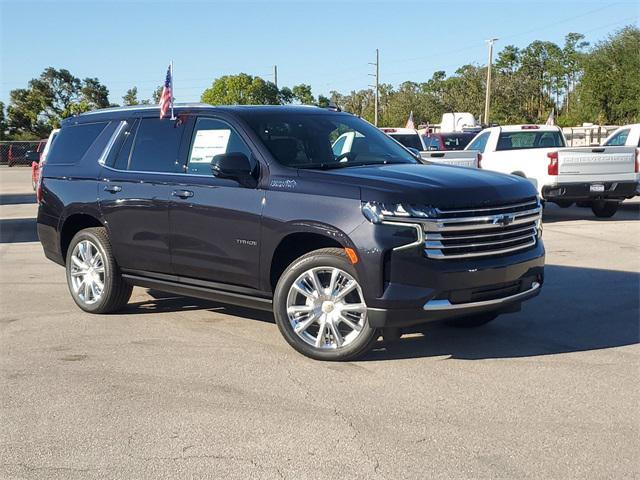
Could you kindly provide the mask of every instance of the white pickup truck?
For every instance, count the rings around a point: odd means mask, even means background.
[[[640,123],[636,124],[631,124],[620,127],[609,135],[602,144],[607,147],[614,146],[623,146],[635,148],[636,154],[636,178],[638,182],[636,189],[636,195],[640,195],[640,173],[639,169],[640,157]]]
[[[566,148],[566,142],[561,130],[557,126],[535,125],[513,125],[484,129],[466,147],[465,151],[478,151],[481,155],[481,168],[526,177],[536,186],[542,198],[566,208],[575,202],[588,203],[597,217],[612,217],[623,199],[636,195],[638,164],[635,147],[621,146]],[[456,152],[451,152],[444,157],[453,160],[456,156]]]
[[[452,151],[430,151],[424,142],[425,138],[417,130],[406,128],[396,128],[384,127],[379,129],[406,147],[414,151],[419,153],[424,160],[443,164],[467,167],[472,168],[478,168],[478,162],[479,154],[476,152]]]

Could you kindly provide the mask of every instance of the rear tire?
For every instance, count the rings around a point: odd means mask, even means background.
[[[484,325],[496,319],[499,315],[490,311],[489,313],[485,313],[467,316],[459,318],[448,320],[446,323],[451,326],[459,328],[476,328]]]
[[[565,200],[559,200],[555,202],[560,208],[568,208],[572,206],[574,202],[573,201]]]
[[[620,203],[616,201],[611,201],[597,200],[592,203],[591,207],[592,211],[596,217],[603,218],[609,218],[614,216],[617,211],[619,207]]]
[[[112,252],[106,229],[102,227],[83,229],[74,236],[68,248],[66,259],[66,272],[68,286],[72,297],[78,306],[86,312],[98,314],[115,312],[123,308],[131,297],[133,287],[123,279]]]
[[[347,361],[359,357],[370,349],[379,336],[379,331],[369,325],[366,306],[356,270],[348,259],[343,249],[337,248],[324,248],[307,253],[288,266],[278,281],[274,295],[274,314],[279,330],[287,342],[296,350],[306,356],[317,360],[334,361]]]

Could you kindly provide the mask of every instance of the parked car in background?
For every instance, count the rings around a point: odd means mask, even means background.
[[[423,144],[425,145],[425,150],[430,151],[440,151],[463,150],[474,137],[476,136],[477,132],[452,132],[448,133],[425,133],[422,137]]]
[[[35,142],[27,141],[21,141],[11,142],[8,149],[7,163],[8,167],[12,167],[16,165],[31,165],[31,160],[27,158],[27,153],[32,151],[37,153],[41,152],[45,145],[46,139],[38,141],[35,145],[35,148],[33,148]]]
[[[48,138],[39,142],[38,148],[35,152],[35,156],[33,152],[26,152],[27,159],[31,161],[31,167],[32,187],[36,192],[38,183],[40,169],[46,160],[46,156],[54,139],[59,131],[59,129],[53,129]]]
[[[469,168],[481,168],[481,164],[482,154],[477,151],[424,151],[420,153],[421,158],[426,161]]]
[[[65,267],[69,292],[79,308],[91,313],[109,313],[126,306],[134,285],[272,311],[284,339],[300,353],[321,360],[348,360],[364,354],[382,333],[395,337],[400,328],[430,321],[449,321],[468,328],[485,324],[501,314],[518,311],[522,302],[539,294],[544,278],[544,247],[541,237],[541,204],[531,183],[510,175],[425,163],[367,122],[351,114],[307,107],[261,106],[216,107],[198,104],[175,106],[176,121],[159,118],[158,106],[108,109],[66,118],[42,169],[37,229],[46,257]],[[350,141],[353,147],[348,152],[335,143]]]
[[[636,187],[636,195],[640,195],[640,124],[631,124],[620,127],[616,130],[608,137],[604,140],[603,145],[608,147],[611,146],[623,146],[635,148],[636,156],[635,162],[636,166],[636,179],[638,183]]]
[[[406,147],[419,154],[423,160],[449,165],[478,168],[479,162],[479,156],[475,152],[469,153],[457,152],[457,155],[451,157],[440,151],[433,151],[426,145],[426,137],[431,142],[433,137],[428,137],[419,134],[417,130],[406,128],[392,128],[384,127],[379,129]],[[463,134],[452,133],[450,134],[434,134],[437,135],[450,136],[467,135]],[[452,140],[448,143],[452,145],[460,140]],[[469,136],[473,138],[473,133]]]
[[[609,217],[615,214],[621,201],[635,195],[637,180],[636,150],[632,147],[592,147],[566,148],[566,142],[561,130],[557,126],[537,125],[511,125],[485,129],[474,138],[466,147],[467,151],[479,151],[481,155],[481,164],[483,169],[513,174],[529,179],[536,187],[542,198],[566,208],[576,202],[588,202],[596,216]]]
[[[409,128],[383,127],[379,129],[406,147],[414,149],[418,151],[422,151],[426,150],[426,147],[422,140],[422,139],[417,130]]]

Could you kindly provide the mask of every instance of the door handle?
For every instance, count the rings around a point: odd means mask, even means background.
[[[112,193],[116,193],[121,191],[122,189],[122,187],[118,185],[106,185],[103,190]]]
[[[172,196],[178,197],[184,199],[189,198],[194,196],[194,192],[189,190],[176,190],[172,192]]]

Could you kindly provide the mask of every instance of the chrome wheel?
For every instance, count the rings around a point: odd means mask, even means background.
[[[88,305],[93,304],[99,301],[102,295],[104,289],[105,273],[105,269],[103,257],[96,245],[88,240],[81,240],[75,247],[71,255],[70,270],[70,278],[73,291],[79,300]]]
[[[319,349],[338,349],[351,344],[363,331],[365,326],[367,311],[360,286],[353,276],[343,270],[333,267],[316,267],[303,272],[291,285],[287,297],[286,309],[289,322],[295,334],[306,343]]]

